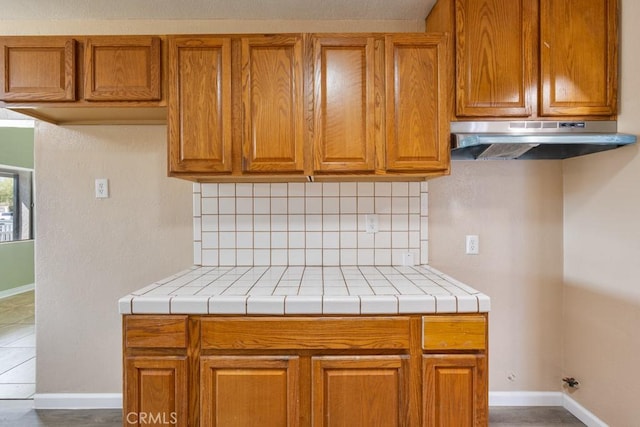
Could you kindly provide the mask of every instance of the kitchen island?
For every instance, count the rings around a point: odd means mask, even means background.
[[[120,298],[119,309],[123,319],[124,379],[124,426],[135,426],[153,423],[187,426],[384,426],[485,426],[488,422],[487,358],[489,297],[430,267],[271,267],[194,267]]]

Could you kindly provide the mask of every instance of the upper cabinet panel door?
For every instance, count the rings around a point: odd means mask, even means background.
[[[441,35],[391,35],[386,37],[386,167],[387,171],[412,172],[423,172],[448,170],[449,165],[449,124],[447,96],[447,53],[446,39]]]
[[[374,54],[374,39],[370,37],[346,37],[318,37],[313,39],[314,70],[314,169],[319,172],[369,172],[374,170],[375,150],[374,81],[375,77]]]
[[[592,115],[609,116],[617,114],[617,0],[540,0],[541,78],[541,116],[585,116]]]
[[[143,36],[125,36],[121,37],[105,37],[87,38],[85,48],[85,75],[84,98],[91,101],[156,101],[161,99],[161,41],[159,37]]]
[[[169,92],[168,115],[169,151],[169,172],[196,173],[216,173],[232,172],[231,142],[231,42],[229,38],[215,37],[184,37],[170,38],[169,47]]]
[[[461,117],[526,117],[532,115],[535,108],[532,104],[536,97],[534,82],[537,61],[536,40],[536,10],[535,0],[456,0],[455,6],[456,34],[456,102],[455,115]]]
[[[242,37],[242,50],[241,54],[243,119],[242,127],[243,171],[248,172],[281,173],[303,172],[304,132],[304,120],[302,36],[286,36]]]
[[[76,43],[73,39],[60,37],[13,37],[11,38],[0,38],[0,74],[2,78],[2,85],[0,89],[0,100],[11,102],[49,102],[76,101],[76,63],[75,59]]]

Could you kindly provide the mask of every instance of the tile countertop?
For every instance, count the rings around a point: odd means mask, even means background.
[[[120,314],[202,314],[225,315],[365,315],[390,314],[469,313],[486,312],[490,310],[490,297],[428,266],[402,267],[398,266],[328,267],[277,266],[267,267],[202,267],[196,266],[145,287],[120,299],[118,304]]]

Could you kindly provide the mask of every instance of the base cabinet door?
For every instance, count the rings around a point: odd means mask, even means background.
[[[423,358],[423,427],[455,427],[488,426],[487,377],[486,355],[428,355]]]
[[[339,426],[358,427],[382,427],[407,426],[406,413],[407,402],[406,365],[408,359],[403,356],[380,356],[336,357],[328,356],[326,357],[313,357],[312,362],[312,418],[314,427],[335,427]]]
[[[187,361],[186,357],[170,357],[164,356],[152,357],[141,356],[125,358],[125,406],[123,412],[123,425],[127,427],[137,427],[153,425],[159,425],[188,426],[188,416]]]
[[[298,397],[299,389],[299,358],[295,356],[273,357],[275,356],[235,356],[231,357],[217,356],[203,356],[200,363],[201,373],[201,404],[201,425],[209,427],[295,427],[299,425]]]

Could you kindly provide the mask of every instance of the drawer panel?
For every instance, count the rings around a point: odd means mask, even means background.
[[[410,341],[409,317],[386,318],[320,318],[291,318],[283,319],[261,318],[235,318],[213,319],[201,318],[201,349],[207,349],[332,349],[408,349]]]
[[[127,348],[187,348],[187,316],[159,315],[157,316],[137,315],[124,316],[125,328],[125,344]]]
[[[423,350],[485,350],[487,345],[487,320],[485,316],[481,315],[440,315],[436,316],[423,316]]]

